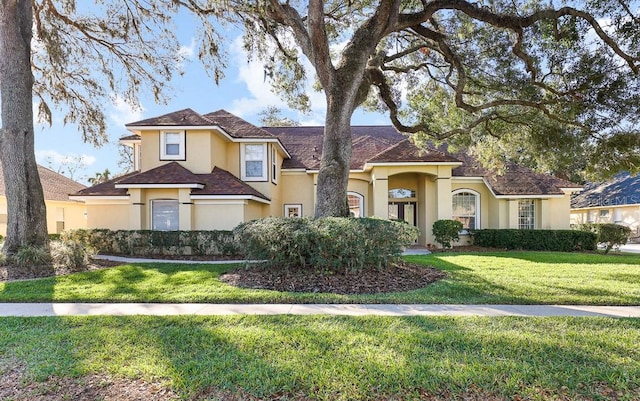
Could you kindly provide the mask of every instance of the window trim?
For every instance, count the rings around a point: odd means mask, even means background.
[[[263,182],[267,182],[269,173],[268,166],[268,149],[266,143],[241,143],[241,179],[244,181]],[[262,166],[262,176],[258,177],[247,177],[246,172],[246,150],[247,146],[262,146],[263,151]]]
[[[161,130],[160,133],[160,160],[178,160],[182,161],[186,160],[186,134],[185,130]],[[179,144],[179,150],[178,155],[170,155],[166,154],[166,147],[167,143],[166,138],[166,134],[178,134],[180,139]]]
[[[277,162],[277,151],[276,147],[272,143],[271,148],[271,172],[272,176],[271,179],[272,183],[277,184],[278,180],[277,173],[278,173]]]
[[[175,231],[173,230],[166,230],[158,229],[154,228],[154,210],[156,206],[156,202],[175,202],[177,206],[177,227],[176,231],[180,229],[180,203],[178,199],[158,198],[160,199],[154,199],[150,200],[151,207],[150,208],[150,229],[154,231]]]
[[[283,216],[286,217],[295,218],[299,218],[303,217],[302,210],[302,204],[284,204],[283,212]],[[288,209],[297,209],[298,211],[298,216],[289,216],[287,212],[288,212]]]
[[[352,191],[348,191],[347,194],[347,198],[350,195],[357,197],[359,200],[359,216],[353,216],[361,218],[364,217],[364,195],[361,194],[357,192]]]
[[[537,213],[538,213],[537,208],[537,203],[535,199],[529,198],[520,198],[522,199],[518,199],[518,229],[536,229]],[[533,212],[532,227],[523,227],[521,223],[522,218],[520,212],[521,211],[520,207],[521,203],[526,201],[530,203],[532,214]]]
[[[452,210],[452,214],[451,218],[454,219],[453,210],[453,196],[464,193],[469,193],[475,196],[475,221],[474,226],[471,230],[477,230],[481,228],[481,207],[480,209],[481,201],[481,195],[479,192],[469,188],[461,188],[452,191],[451,195],[452,199],[451,202]],[[464,228],[460,233],[463,234],[468,234],[469,230]]]

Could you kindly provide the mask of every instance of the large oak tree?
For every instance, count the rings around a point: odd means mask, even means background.
[[[416,140],[442,140],[473,147],[478,154],[494,161],[504,155],[517,156],[530,164],[574,166],[577,158],[601,170],[614,171],[620,168],[638,170],[640,166],[640,141],[637,128],[640,94],[638,83],[640,31],[637,2],[622,0],[588,0],[558,2],[559,6],[546,0],[333,0],[287,1],[267,0],[251,1],[183,0],[183,4],[205,18],[209,16],[237,22],[244,27],[246,47],[250,54],[261,58],[275,89],[287,96],[290,103],[305,107],[307,102],[302,83],[306,75],[303,58],[309,60],[312,72],[326,95],[326,116],[322,159],[318,178],[316,216],[339,216],[348,214],[345,200],[351,155],[350,123],[354,110],[361,105],[388,111],[392,123],[401,131],[414,135]]]
[[[77,123],[83,140],[99,146],[106,140],[105,106],[115,101],[125,101],[133,107],[139,107],[138,96],[142,88],[150,90],[157,100],[163,100],[165,87],[175,72],[179,70],[183,57],[175,34],[174,19],[181,7],[172,0],[131,0],[83,2],[72,0],[0,0],[0,88],[2,123],[0,130],[0,159],[3,169],[8,208],[7,233],[3,250],[9,256],[25,245],[46,246],[48,241],[45,206],[34,153],[34,103],[40,120],[51,122],[56,106],[65,123]],[[200,54],[203,59],[216,54],[214,32],[203,26],[203,46]],[[213,58],[211,63],[217,63],[219,59]]]

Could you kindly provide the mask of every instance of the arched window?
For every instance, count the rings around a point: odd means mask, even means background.
[[[452,219],[459,221],[463,224],[463,229],[466,230],[480,228],[480,195],[478,192],[468,189],[461,189],[453,192],[452,197]]]
[[[354,192],[347,192],[350,213],[351,217],[364,217],[364,198],[361,194]]]

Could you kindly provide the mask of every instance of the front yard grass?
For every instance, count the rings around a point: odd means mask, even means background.
[[[430,395],[439,395],[439,400],[479,399],[576,400],[612,399],[631,400],[640,398],[640,319],[580,318],[313,317],[291,316],[177,317],[137,317],[0,318],[0,376],[3,360],[24,365],[25,376],[23,384],[56,376],[80,377],[94,373],[164,383],[186,399],[207,394],[245,394],[242,398],[314,400],[431,400]]]
[[[0,302],[200,302],[223,303],[403,303],[508,304],[579,304],[602,305],[640,305],[640,256],[544,252],[495,252],[491,253],[438,253],[429,255],[404,257],[409,262],[430,265],[447,272],[448,277],[425,288],[409,292],[368,295],[348,295],[282,292],[236,288],[220,282],[219,275],[235,267],[228,265],[151,264],[128,264],[109,269],[28,281],[0,283]]]

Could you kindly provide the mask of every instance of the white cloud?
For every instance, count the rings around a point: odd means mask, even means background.
[[[35,153],[37,163],[57,171],[60,166],[71,163],[82,164],[85,166],[90,166],[96,162],[96,157],[85,154],[73,154],[75,153],[62,154],[56,150],[50,149],[46,150],[36,150]]]
[[[115,123],[117,127],[124,127],[125,124],[141,120],[145,108],[141,104],[139,107],[131,104],[121,97],[117,95],[113,95],[112,98],[113,105],[108,117]]]
[[[191,41],[189,45],[181,45],[178,52],[179,56],[182,58],[190,60],[194,58],[196,42],[195,38],[191,38]]]
[[[265,79],[263,64],[254,58],[248,62],[248,56],[242,45],[242,40],[239,36],[233,42],[231,46],[231,52],[235,57],[235,62],[239,67],[237,81],[244,84],[251,95],[249,96],[237,98],[232,101],[230,107],[230,112],[244,118],[257,114],[265,109],[269,106],[275,106],[283,110],[288,110],[289,108],[286,103],[277,95],[272,90],[269,81]],[[324,125],[324,120],[326,100],[323,92],[318,92],[313,89],[313,69],[305,58],[303,62],[307,71],[310,75],[305,83],[305,91],[310,98],[312,111],[310,115],[303,114],[298,116],[308,119],[312,122],[323,121],[320,125]]]

